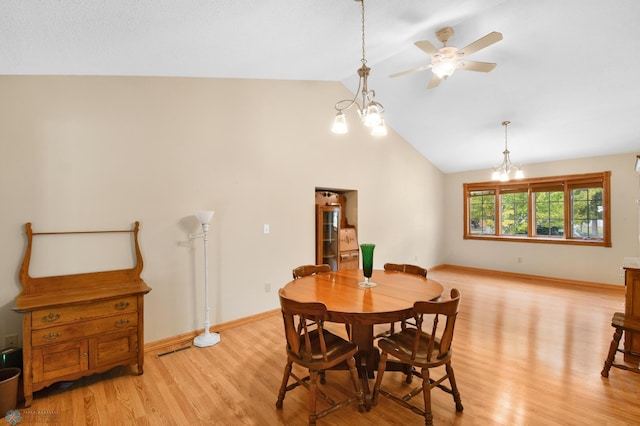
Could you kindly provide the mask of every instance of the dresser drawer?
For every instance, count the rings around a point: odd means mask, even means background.
[[[116,315],[78,323],[55,326],[51,326],[47,328],[32,330],[32,346],[40,346],[58,343],[102,333],[106,333],[137,326],[137,312],[118,315]]]
[[[31,313],[32,319],[32,328],[35,329],[84,320],[119,313],[135,312],[137,309],[137,300],[136,296],[126,297],[95,302],[85,304],[46,309],[36,310]]]
[[[347,252],[340,252],[340,265],[339,270],[355,270],[359,268],[359,250]]]

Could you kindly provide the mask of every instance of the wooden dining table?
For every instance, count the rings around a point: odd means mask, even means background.
[[[364,391],[368,409],[371,401],[368,379],[374,377],[379,358],[379,352],[374,345],[374,325],[401,321],[411,317],[414,302],[439,299],[444,291],[442,285],[436,281],[422,276],[396,271],[374,270],[370,280],[378,285],[365,289],[358,284],[364,280],[363,270],[343,270],[321,273],[296,279],[286,284],[283,289],[285,297],[302,302],[323,302],[327,308],[327,321],[350,324],[352,342],[357,344],[359,349],[356,360]],[[410,367],[403,364],[387,362],[387,370],[410,372]]]

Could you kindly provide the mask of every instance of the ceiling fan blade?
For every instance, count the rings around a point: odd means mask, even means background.
[[[499,41],[503,38],[501,33],[494,31],[479,39],[471,43],[463,48],[458,50],[458,53],[467,56],[477,51],[487,47]]]
[[[414,43],[414,44],[426,53],[431,56],[433,56],[440,53],[439,51],[431,42],[427,41],[418,41]]]
[[[433,66],[430,64],[426,65],[425,65],[414,68],[404,71],[392,74],[388,77],[393,78],[417,72],[431,68]]]
[[[496,67],[496,63],[481,62],[471,61],[458,61],[458,69],[470,71],[486,72],[490,72],[492,70]]]
[[[441,80],[437,75],[433,74],[432,78],[428,84],[426,88],[429,89],[435,88],[436,87],[440,84]]]

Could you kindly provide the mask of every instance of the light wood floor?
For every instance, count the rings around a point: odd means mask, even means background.
[[[435,425],[640,425],[640,375],[614,368],[607,380],[600,374],[612,334],[610,322],[613,311],[624,311],[624,292],[620,289],[581,289],[533,279],[521,279],[450,268],[429,271],[429,276],[441,282],[447,290],[453,287],[460,289],[462,300],[453,343],[454,353],[452,361],[464,407],[464,413],[456,413],[452,397],[436,389],[432,392]],[[146,354],[144,376],[131,375],[127,368],[119,368],[101,376],[55,385],[36,393],[32,406],[21,411],[24,424],[109,425],[304,425],[307,418],[307,391],[299,388],[287,394],[282,411],[274,407],[285,361],[283,329],[279,312],[260,320],[223,330],[221,344],[207,348],[191,348],[160,357],[150,352]],[[419,425],[424,423],[419,416],[382,397],[379,403],[371,412],[359,413],[356,406],[347,407],[320,420],[319,425]],[[335,397],[350,389],[346,372],[327,372],[327,386],[338,388]],[[383,387],[405,387],[400,373],[386,373]],[[338,333],[345,327],[335,327]]]

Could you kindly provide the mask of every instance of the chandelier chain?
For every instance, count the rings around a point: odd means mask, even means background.
[[[364,0],[360,0],[361,2],[361,24],[362,32],[361,30],[362,40],[362,57],[361,61],[363,65],[366,65],[365,42],[365,15],[364,4]]]
[[[510,123],[510,121],[506,120],[508,121],[503,121],[502,124],[504,126],[505,132],[505,151],[509,152],[508,151],[508,149],[507,128]]]

